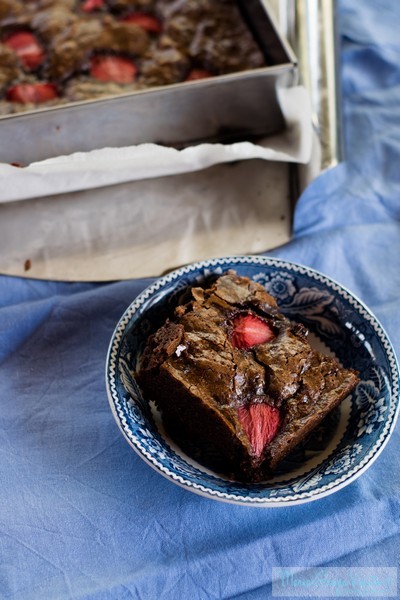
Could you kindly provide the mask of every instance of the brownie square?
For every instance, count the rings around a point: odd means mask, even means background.
[[[281,462],[327,415],[345,399],[359,381],[355,370],[342,368],[336,359],[322,354],[311,347],[307,338],[308,330],[302,325],[292,323],[280,312],[276,300],[259,284],[228,270],[207,289],[195,287],[191,290],[192,300],[178,307],[164,325],[149,338],[141,359],[138,380],[146,399],[154,401],[160,410],[167,431],[185,452],[205,466],[238,480],[258,481],[270,476]]]

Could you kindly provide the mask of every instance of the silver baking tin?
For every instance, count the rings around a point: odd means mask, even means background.
[[[177,147],[205,141],[216,141],[227,142],[272,134],[285,129],[277,98],[277,88],[294,86],[298,80],[297,59],[280,32],[265,0],[238,0],[244,16],[267,59],[272,62],[272,66],[201,80],[159,87],[107,98],[70,104],[0,117],[0,161],[25,165],[45,158],[105,147],[118,147],[151,142]]]

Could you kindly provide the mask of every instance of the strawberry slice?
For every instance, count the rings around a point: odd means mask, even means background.
[[[134,24],[141,27],[150,33],[159,34],[162,30],[162,24],[157,18],[150,15],[144,13],[136,12],[137,13],[130,14],[126,16],[121,19],[122,22]]]
[[[236,348],[247,349],[259,344],[271,341],[276,336],[270,327],[265,321],[253,314],[247,314],[243,315],[240,315],[233,320],[233,331],[231,337],[232,345]]]
[[[243,406],[238,409],[238,413],[239,419],[248,438],[255,456],[260,457],[267,444],[269,444],[276,435],[280,425],[280,414],[277,408],[266,404],[254,404],[247,406]]]
[[[213,77],[212,73],[205,69],[202,69],[196,68],[191,70],[185,80],[186,81],[191,81],[203,79]]]
[[[105,5],[104,0],[85,0],[82,5],[82,10],[89,13],[97,10],[101,10]]]
[[[4,44],[14,51],[19,58],[23,66],[28,70],[33,70],[40,66],[44,59],[44,51],[37,39],[31,32],[25,31],[21,31],[10,34],[4,41]]]
[[[134,81],[137,73],[137,68],[134,62],[127,58],[119,56],[105,55],[104,56],[98,55],[91,58],[90,75],[94,78],[103,82],[112,82],[120,84],[126,84]]]
[[[41,83],[23,83],[17,84],[8,89],[6,96],[7,101],[16,102],[24,104],[32,103],[37,104],[51,100],[58,97],[56,86],[46,82]]]

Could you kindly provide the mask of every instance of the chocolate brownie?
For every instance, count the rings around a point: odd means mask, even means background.
[[[173,315],[149,338],[141,358],[138,379],[145,398],[154,401],[160,410],[166,430],[185,452],[207,467],[241,481],[258,481],[271,475],[282,460],[336,407],[344,400],[357,384],[358,376],[354,370],[342,368],[336,359],[324,355],[312,348],[307,339],[308,331],[303,325],[292,323],[280,312],[276,300],[259,284],[228,270],[207,289],[197,287],[191,288],[191,300],[176,308]]]
[[[4,72],[0,77],[0,114],[24,111],[39,106],[49,106],[113,95],[149,88],[247,70],[265,66],[265,59],[241,15],[236,0],[113,0],[33,0],[23,3],[18,0],[0,0],[0,57]]]

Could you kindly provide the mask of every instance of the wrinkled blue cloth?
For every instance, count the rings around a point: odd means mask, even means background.
[[[234,599],[264,600],[272,595],[272,566],[397,567],[399,562],[400,480],[399,426],[382,454],[363,476],[337,493],[309,504],[273,509],[260,509],[234,506],[206,499],[179,488],[153,471],[135,454],[120,434],[110,411],[104,385],[104,365],[108,344],[116,322],[130,302],[151,280],[140,280],[105,284],[57,283],[0,276],[0,597],[24,600],[83,598],[101,600],[136,598],[141,600]],[[400,355],[400,67],[400,0],[341,1],[342,65],[347,162],[317,178],[304,193],[295,209],[294,240],[270,254],[312,266],[341,282],[363,300],[381,320]]]

